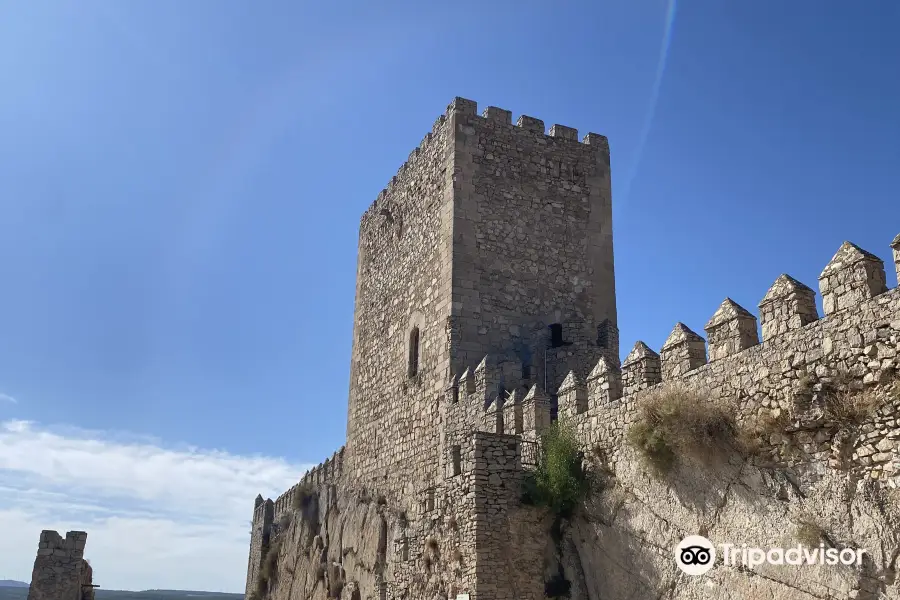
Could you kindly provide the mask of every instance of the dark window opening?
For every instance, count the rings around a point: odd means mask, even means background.
[[[418,373],[419,363],[419,343],[420,333],[418,327],[414,327],[410,333],[409,344],[409,352],[408,375],[411,378],[415,377]]]
[[[532,379],[531,378],[531,365],[527,363],[523,363],[522,366],[522,378],[528,380]]]
[[[562,325],[558,323],[549,325],[550,333],[550,348],[556,348],[560,347],[564,345],[563,338]]]
[[[454,446],[451,448],[451,452],[452,474],[455,476],[461,473],[461,446]]]
[[[503,415],[502,411],[498,411],[497,415],[496,430],[496,434],[503,434],[505,428]]]
[[[551,422],[556,422],[558,418],[558,395],[550,395],[550,402]]]
[[[452,403],[454,404],[458,403],[459,399],[459,390],[458,386],[456,386],[452,388]]]

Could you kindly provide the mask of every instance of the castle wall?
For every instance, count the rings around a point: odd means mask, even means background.
[[[591,133],[579,144],[577,130],[554,124],[546,135],[543,121],[523,115],[514,126],[510,112],[490,106],[478,117],[475,102],[458,98],[451,107],[456,118],[454,169],[453,294],[454,372],[458,374],[488,353],[500,365],[502,384],[508,389],[540,383],[543,388],[555,390],[570,369],[590,368],[602,354],[618,361],[618,344],[613,257],[609,149],[606,137]],[[567,345],[549,350],[550,324],[562,324],[562,336]]]
[[[732,341],[726,354],[679,375],[670,375],[672,361],[684,361],[674,344],[661,358],[639,342],[620,370],[607,364],[593,380],[588,376],[585,410],[571,410],[571,418],[587,448],[601,448],[613,466],[625,453],[627,429],[637,419],[642,401],[666,386],[680,385],[728,403],[738,421],[748,424],[791,414],[798,397],[809,395],[833,382],[844,378],[858,391],[889,385],[896,379],[900,362],[900,288],[886,289],[883,266],[877,257],[845,243],[823,272],[819,287],[832,296],[827,315],[802,325],[795,315],[808,315],[807,302],[797,303],[792,294],[783,294],[785,310],[770,313],[771,318],[781,319],[784,325],[762,343],[747,340],[747,311],[738,307],[723,319],[729,300],[725,302],[707,326],[707,332],[730,328]],[[880,479],[893,486],[900,485],[900,449],[896,418],[900,400],[896,395],[864,424],[861,435],[851,440],[832,439],[838,428],[825,421],[820,409],[817,423],[792,423],[793,433],[777,434],[760,441],[778,458],[789,441],[799,446],[814,471],[828,467],[861,469],[871,479]],[[669,339],[675,339],[683,326],[679,325]],[[795,290],[812,291],[796,282]],[[670,367],[659,373],[659,362]],[[560,397],[561,414],[567,401]],[[750,315],[751,324],[755,333],[755,318]],[[785,281],[782,276],[773,288]]]
[[[93,598],[92,577],[92,570],[83,557],[87,534],[79,531],[67,532],[65,540],[56,531],[44,530],[41,535],[27,600],[89,600]]]
[[[271,499],[264,500],[259,495],[255,501],[252,525],[245,593],[245,597],[249,598],[256,588],[265,552],[269,545],[274,517],[274,504]]]
[[[442,387],[448,366],[446,327],[450,311],[450,249],[452,218],[452,170],[453,119],[443,115],[363,217],[360,226],[356,300],[348,417],[346,466],[349,476],[412,492],[418,482],[435,475],[438,447],[437,415],[433,399]],[[414,377],[408,373],[411,331],[419,328],[418,370]]]

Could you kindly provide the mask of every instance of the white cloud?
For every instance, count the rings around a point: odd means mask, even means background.
[[[273,498],[297,482],[309,465],[291,464],[281,459],[232,455],[221,451],[166,447],[152,440],[117,439],[115,435],[75,430],[49,430],[24,421],[0,422],[0,514],[0,577],[29,581],[41,529],[88,531],[85,557],[92,561],[95,583],[106,589],[148,589],[153,588],[243,592],[247,562],[253,501],[258,493]]]
[[[0,402],[6,402],[16,404],[17,400],[13,397],[3,393],[0,393]]]

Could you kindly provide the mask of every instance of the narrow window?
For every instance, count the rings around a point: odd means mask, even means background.
[[[527,363],[523,363],[522,366],[522,378],[526,380],[530,380],[531,378],[531,365]]]
[[[419,349],[420,333],[418,327],[414,327],[410,333],[409,344],[409,352],[408,375],[411,378],[415,377],[418,373],[419,359]]]
[[[496,429],[496,433],[503,434],[505,426],[504,423],[504,417],[502,411],[498,410],[497,413]]]
[[[458,386],[454,386],[452,389],[452,403],[454,404],[458,403],[459,399],[459,390]]]
[[[557,348],[563,346],[563,338],[562,325],[558,323],[549,325],[550,333],[550,348]]]
[[[461,446],[451,446],[451,454],[452,472],[453,476],[459,475],[461,472]]]

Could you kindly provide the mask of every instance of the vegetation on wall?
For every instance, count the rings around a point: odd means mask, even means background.
[[[583,468],[582,461],[583,457],[574,431],[566,424],[558,421],[542,432],[540,452],[535,470],[526,473],[523,486],[523,502],[535,505],[548,507],[555,514],[562,517],[567,517],[590,492],[590,481]]]
[[[712,450],[727,447],[739,447],[736,425],[731,413],[723,404],[715,399],[706,397],[695,390],[679,386],[666,386],[647,397],[639,408],[637,419],[630,428],[627,435],[628,441],[644,458],[648,463],[662,473],[668,472],[679,458],[690,456],[700,459],[707,459],[715,454]]]

